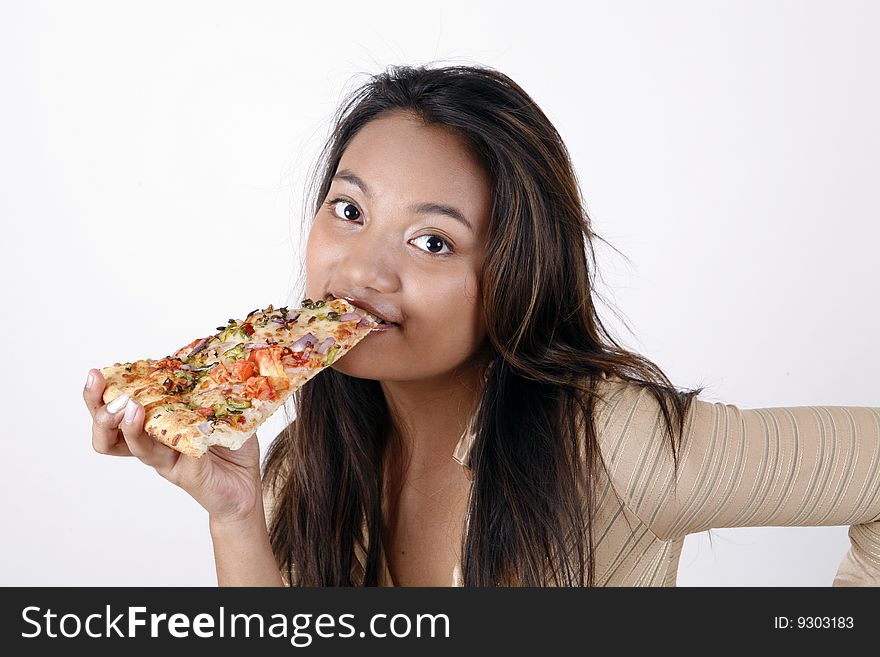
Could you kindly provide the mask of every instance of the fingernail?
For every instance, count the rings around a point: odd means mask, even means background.
[[[135,401],[130,399],[127,403],[125,409],[125,413],[124,418],[126,423],[131,423],[134,421],[137,411],[138,406]]]
[[[107,411],[112,414],[119,412],[126,404],[129,398],[128,393],[123,393],[116,398],[107,405]]]
[[[94,375],[90,372],[88,373],[87,380],[85,386],[87,389],[91,389],[91,388],[94,383],[95,379]]]

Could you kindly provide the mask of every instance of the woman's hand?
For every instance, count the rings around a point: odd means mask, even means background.
[[[200,458],[185,455],[157,441],[144,431],[145,407],[123,394],[105,405],[102,398],[106,383],[100,371],[93,368],[82,394],[93,420],[92,431],[92,446],[98,453],[114,456],[135,457],[155,470],[161,476],[184,490],[209,512],[211,522],[224,523],[250,519],[257,509],[262,514],[261,481],[259,463],[260,452],[256,434],[252,435],[238,451],[214,445]]]

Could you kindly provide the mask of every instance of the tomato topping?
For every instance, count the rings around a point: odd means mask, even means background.
[[[309,357],[305,356],[306,351],[295,352],[288,347],[284,347],[282,354],[282,364],[288,367],[301,367],[310,363]]]
[[[247,322],[242,325],[242,329],[244,333],[248,336],[251,336],[255,331],[255,330],[250,322]]]
[[[256,364],[262,376],[264,368],[268,369],[271,365],[272,358],[269,348],[258,348],[251,351],[249,358],[254,364]]]
[[[247,380],[243,393],[246,399],[274,400],[277,396],[275,392],[270,385],[268,379],[263,376],[254,376]]]
[[[233,380],[232,376],[229,371],[223,363],[219,363],[209,372],[209,376],[216,384],[228,383]]]
[[[280,377],[276,376],[271,376],[267,377],[271,386],[275,390],[282,390],[286,389],[290,387],[290,379],[285,375]]]
[[[207,418],[214,413],[214,409],[210,407],[201,407],[195,410],[197,413]]]
[[[234,362],[231,368],[231,375],[234,382],[244,382],[253,376],[254,376],[255,370],[254,364],[248,360],[241,359]]]
[[[182,364],[182,360],[175,358],[164,358],[156,363],[156,367],[161,368],[179,369]]]
[[[270,346],[272,347],[256,349],[252,351],[250,357],[257,366],[259,371],[259,375],[269,378],[273,387],[277,389],[285,389],[289,387],[289,379],[284,370],[284,366],[282,362],[282,357],[285,348],[278,346]]]

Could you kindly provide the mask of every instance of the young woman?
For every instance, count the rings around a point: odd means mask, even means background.
[[[684,536],[711,528],[768,525],[851,525],[852,545],[833,584],[880,584],[880,408],[810,407],[748,409],[696,399],[702,389],[679,392],[652,361],[621,348],[604,328],[594,308],[594,239],[569,155],[549,119],[513,80],[487,67],[392,67],[355,91],[340,110],[314,176],[311,226],[305,256],[305,286],[296,300],[339,295],[398,324],[372,335],[294,394],[295,418],[271,445],[262,474],[256,435],[237,452],[215,446],[199,461],[160,445],[143,432],[143,408],[134,401],[102,404],[103,379],[92,369],[84,396],[93,416],[93,446],[103,454],[137,457],[189,493],[208,511],[220,585],[465,585],[494,586],[673,585]]]

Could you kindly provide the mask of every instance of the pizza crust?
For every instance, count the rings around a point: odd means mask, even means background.
[[[169,414],[169,419],[161,423],[156,416],[164,416],[162,406],[153,409],[145,420],[144,428],[146,432],[160,442],[185,454],[196,457],[202,456],[209,447],[207,440],[210,436],[205,435],[198,427],[186,422],[177,414]]]

